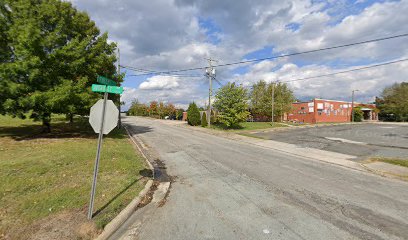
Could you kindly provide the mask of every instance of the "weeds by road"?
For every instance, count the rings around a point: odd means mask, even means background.
[[[48,134],[41,133],[41,125],[30,120],[21,120],[0,115],[0,239],[25,239],[29,236],[37,235],[40,239],[50,239],[56,237],[60,239],[85,238],[92,237],[124,208],[142,189],[147,179],[143,178],[139,172],[146,168],[144,161],[135,151],[126,134],[123,130],[115,130],[104,139],[97,186],[94,221],[90,222],[86,221],[86,214],[89,198],[96,147],[96,135],[89,126],[87,119],[78,119],[72,124],[66,123],[63,118],[53,119],[52,133]],[[56,228],[60,232],[60,236],[47,236],[49,231]]]
[[[211,125],[212,130],[213,129],[220,130],[239,131],[247,131],[272,128],[284,127],[288,127],[285,125],[280,123],[262,122],[242,122],[244,123],[240,123],[240,125],[236,126],[233,128],[229,129],[225,126],[221,124],[215,124]]]
[[[378,158],[373,158],[370,160],[375,161],[379,161],[388,163],[404,167],[408,167],[408,159],[392,158],[384,158],[376,157]]]

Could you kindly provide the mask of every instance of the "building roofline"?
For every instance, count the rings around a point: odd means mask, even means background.
[[[352,103],[352,102],[348,101],[334,100],[326,99],[316,98],[312,99],[315,100],[319,100],[331,102],[339,102],[348,103]],[[361,104],[358,102],[354,102],[356,104]]]

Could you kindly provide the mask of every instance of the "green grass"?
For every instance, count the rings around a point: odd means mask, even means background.
[[[239,125],[232,128],[228,128],[224,125],[220,124],[215,124],[211,125],[212,130],[213,129],[220,130],[239,131],[248,131],[262,129],[274,128],[281,127],[286,127],[284,124],[267,122],[242,122],[244,123],[240,123]]]
[[[65,123],[61,117],[52,123],[52,133],[46,134],[41,133],[41,124],[28,120],[22,120],[0,115],[0,239],[2,234],[11,234],[17,238],[33,225],[41,220],[63,212],[86,215],[90,192],[97,141],[97,136],[90,127],[86,119],[77,119],[73,124]],[[95,205],[94,209],[97,213],[93,220],[99,228],[103,227],[123,209],[142,189],[147,179],[141,177],[139,172],[146,168],[144,161],[141,156],[137,154],[124,130],[115,130],[104,139],[98,178]]]
[[[391,158],[374,158],[371,160],[384,162],[388,163],[401,166],[404,167],[408,167],[408,159]]]

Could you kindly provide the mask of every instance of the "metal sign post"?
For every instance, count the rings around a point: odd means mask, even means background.
[[[108,93],[119,94],[123,93],[123,87],[119,87],[115,86],[117,84],[112,80],[98,75],[97,81],[105,85],[93,84],[92,87],[92,92],[103,92],[104,96],[103,100],[104,101],[100,100],[92,106],[89,117],[89,121],[91,125],[95,132],[99,134],[98,139],[93,178],[89,207],[88,212],[88,220],[92,219],[93,215],[93,211],[96,188],[98,171],[102,145],[103,135],[107,134],[117,126],[118,120],[118,109],[111,100],[108,100]]]
[[[100,154],[102,145],[103,135],[104,124],[105,120],[106,104],[108,96],[108,92],[105,92],[104,95],[103,109],[102,112],[100,128],[98,139],[97,149],[95,162],[92,187],[88,212],[88,220],[92,219],[93,210],[95,194],[97,178],[97,175],[99,166]]]

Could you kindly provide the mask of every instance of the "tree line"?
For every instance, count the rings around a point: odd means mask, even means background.
[[[173,103],[165,103],[161,101],[160,102],[156,101],[152,101],[148,104],[142,103],[137,99],[133,100],[127,114],[131,116],[147,116],[160,119],[164,119],[165,117],[169,117],[170,119],[177,120],[182,120],[184,109],[180,108],[176,108]]]

